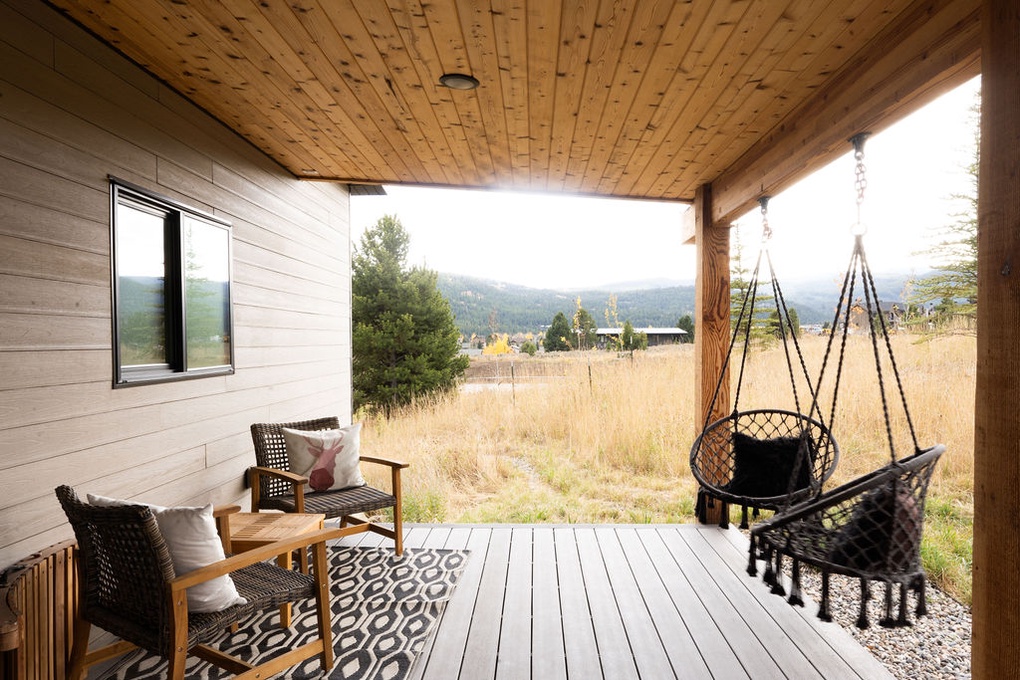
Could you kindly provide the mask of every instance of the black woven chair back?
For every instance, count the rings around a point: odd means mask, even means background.
[[[156,651],[159,645],[158,632],[167,620],[165,584],[175,577],[170,555],[150,508],[138,505],[99,507],[82,502],[70,486],[61,486],[56,489],[56,495],[74,531],[79,550],[80,600],[81,613],[84,618],[114,634]]]
[[[787,410],[758,409],[734,413],[711,424],[701,433],[692,446],[690,461],[692,473],[706,495],[722,501],[756,509],[778,510],[819,493],[823,483],[832,475],[839,458],[839,450],[827,427],[815,419]]]
[[[876,581],[914,588],[919,594],[918,613],[924,613],[923,593],[924,579],[920,553],[926,495],[934,469],[946,447],[938,444],[831,490],[814,499],[792,507],[752,528],[749,573],[756,573],[755,559],[764,556],[767,560],[765,579],[776,587],[781,571],[778,563],[784,555],[799,563],[807,563],[822,570],[825,580],[833,573],[859,578],[863,582]],[[866,593],[862,597],[862,613],[858,625],[867,626]],[[828,618],[827,595],[823,595],[820,617]],[[894,625],[905,623],[905,603],[901,603],[901,615]],[[886,621],[892,621],[891,614],[887,613]],[[794,591],[799,590],[799,584],[794,583]]]
[[[257,423],[250,425],[257,466],[289,471],[290,469],[283,432],[284,428],[308,431],[318,431],[340,428],[339,419],[334,416],[308,420],[282,423]],[[262,500],[290,494],[294,491],[292,485],[285,481],[264,476],[261,479],[260,493]]]

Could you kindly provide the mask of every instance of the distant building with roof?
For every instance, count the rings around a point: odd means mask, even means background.
[[[635,334],[644,333],[648,339],[648,346],[670,345],[684,343],[689,341],[687,331],[677,327],[655,327],[637,328],[633,329]],[[622,335],[623,328],[596,328],[597,346],[601,348],[605,347],[610,337],[617,338]]]

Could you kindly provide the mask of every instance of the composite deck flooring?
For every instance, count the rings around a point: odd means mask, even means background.
[[[747,541],[737,530],[693,525],[609,525],[591,526],[503,525],[412,525],[406,529],[405,546],[470,550],[469,559],[437,630],[412,672],[412,680],[595,680],[633,680],[773,678],[873,680],[892,677],[886,668],[837,624],[818,621],[814,602],[795,608],[746,573]],[[370,545],[379,541],[373,534],[343,541]]]

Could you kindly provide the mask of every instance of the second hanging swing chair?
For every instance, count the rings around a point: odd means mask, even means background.
[[[921,565],[920,551],[926,494],[935,465],[946,448],[941,444],[920,448],[890,341],[890,335],[864,251],[860,212],[864,188],[863,146],[866,133],[852,137],[857,165],[858,219],[852,258],[843,283],[822,370],[827,362],[838,327],[842,327],[836,386],[837,392],[848,335],[854,323],[851,310],[855,307],[854,288],[859,274],[863,290],[864,321],[860,330],[869,336],[878,382],[890,455],[889,464],[802,502],[793,502],[769,519],[751,528],[748,573],[756,576],[758,558],[766,561],[763,578],[775,594],[786,595],[782,562],[785,555],[792,561],[789,603],[803,606],[800,584],[800,563],[810,564],[820,570],[823,583],[818,617],[830,621],[829,582],[832,572],[860,579],[861,592],[857,627],[867,628],[871,581],[885,584],[883,627],[908,625],[907,600],[909,588],[917,592],[916,616],[925,615],[925,575]],[[882,349],[886,353],[913,444],[913,453],[904,459],[897,459],[888,399],[882,371]],[[893,589],[899,587],[899,603],[894,612]]]
[[[690,467],[699,487],[696,512],[704,522],[707,509],[717,501],[742,506],[741,528],[747,528],[749,507],[757,515],[759,510],[778,510],[800,499],[815,496],[833,472],[839,457],[838,447],[822,419],[794,327],[767,248],[771,235],[767,214],[768,197],[760,199],[763,229],[762,245],[741,304],[730,343],[708,412],[713,413],[725,383],[730,362],[736,345],[741,342],[743,348],[731,414],[710,423],[710,414],[702,431],[693,443],[690,455]],[[767,264],[775,307],[776,333],[781,340],[794,403],[794,410],[771,408],[740,410],[739,404],[758,308],[759,275],[763,261]],[[802,413],[795,372],[802,372],[811,395],[812,410],[806,415]],[[729,526],[729,516],[721,512],[719,526]],[[795,369],[793,355],[798,359]]]

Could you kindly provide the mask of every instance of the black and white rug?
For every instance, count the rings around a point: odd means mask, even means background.
[[[279,676],[294,680],[328,679],[333,680],[399,680],[405,678],[439,620],[467,559],[467,551],[405,548],[402,557],[396,557],[391,548],[334,547],[330,549],[330,582],[336,664],[328,675],[324,675],[317,659],[309,660]],[[317,631],[312,606],[295,607],[291,628],[280,629],[278,610],[247,621],[238,632],[210,642],[214,646],[253,662],[259,657],[289,649],[315,637]],[[146,653],[136,651],[103,676],[104,680],[158,680],[166,677],[166,661]],[[191,680],[217,680],[231,677],[221,670],[190,655],[185,676]]]

